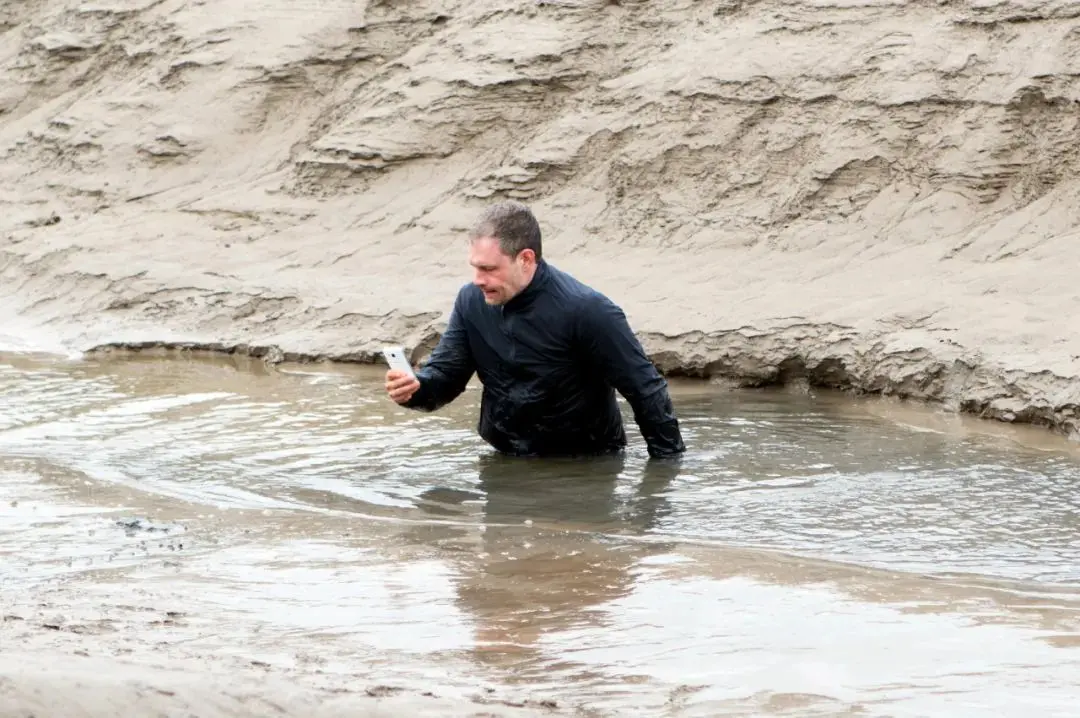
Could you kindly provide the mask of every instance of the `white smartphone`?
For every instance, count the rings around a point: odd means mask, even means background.
[[[390,369],[403,371],[415,378],[415,373],[410,363],[405,354],[404,348],[399,346],[385,347],[382,350],[384,357]]]

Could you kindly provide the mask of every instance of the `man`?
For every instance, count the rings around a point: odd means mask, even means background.
[[[540,228],[528,206],[508,200],[488,207],[470,233],[469,259],[475,278],[458,292],[446,331],[416,379],[393,369],[386,374],[386,387],[390,398],[398,404],[422,411],[435,411],[459,396],[475,371],[483,384],[479,435],[499,452],[512,455],[555,456],[604,454],[619,451],[628,443],[615,396],[616,389],[629,402],[651,458],[673,457],[686,450],[665,380],[651,364],[620,308],[609,299],[543,260]]]

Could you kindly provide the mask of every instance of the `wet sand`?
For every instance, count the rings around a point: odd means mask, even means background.
[[[1072,529],[1080,461],[1069,444],[1028,443],[1024,432],[1001,427],[995,435],[934,426],[955,415],[907,410],[901,422],[887,419],[889,405],[812,392],[732,392],[694,384],[674,386],[692,452],[676,472],[651,469],[638,440],[619,462],[513,462],[486,456],[473,431],[476,391],[439,416],[414,415],[380,397],[379,373],[367,369],[210,361],[71,361],[6,356],[0,363],[0,547],[4,614],[0,629],[0,713],[39,716],[127,716],[133,710],[204,715],[566,715],[603,716],[1068,715],[1073,711],[1080,642],[1080,547]]]

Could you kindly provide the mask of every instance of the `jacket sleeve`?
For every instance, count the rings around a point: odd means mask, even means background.
[[[584,348],[589,362],[630,404],[636,422],[646,443],[650,456],[656,458],[675,456],[686,450],[666,382],[649,359],[628,323],[621,308],[602,294],[596,293],[586,301],[579,315],[578,337]]]
[[[464,390],[475,370],[474,363],[463,318],[465,306],[463,293],[459,293],[449,318],[447,327],[432,353],[428,362],[416,372],[420,387],[404,405],[409,408],[430,412],[435,411],[456,399]]]

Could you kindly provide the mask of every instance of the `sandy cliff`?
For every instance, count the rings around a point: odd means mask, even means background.
[[[34,327],[80,349],[112,343],[169,342],[270,347],[270,354],[366,359],[386,340],[424,349],[433,343],[457,286],[468,278],[461,231],[486,201],[510,195],[532,203],[545,225],[548,258],[619,300],[661,367],[761,384],[806,375],[812,382],[940,400],[957,409],[1079,430],[1080,186],[1080,4],[1061,1],[779,1],[646,2],[582,0],[365,2],[354,0],[21,0],[0,5],[0,301],[8,327]]]

